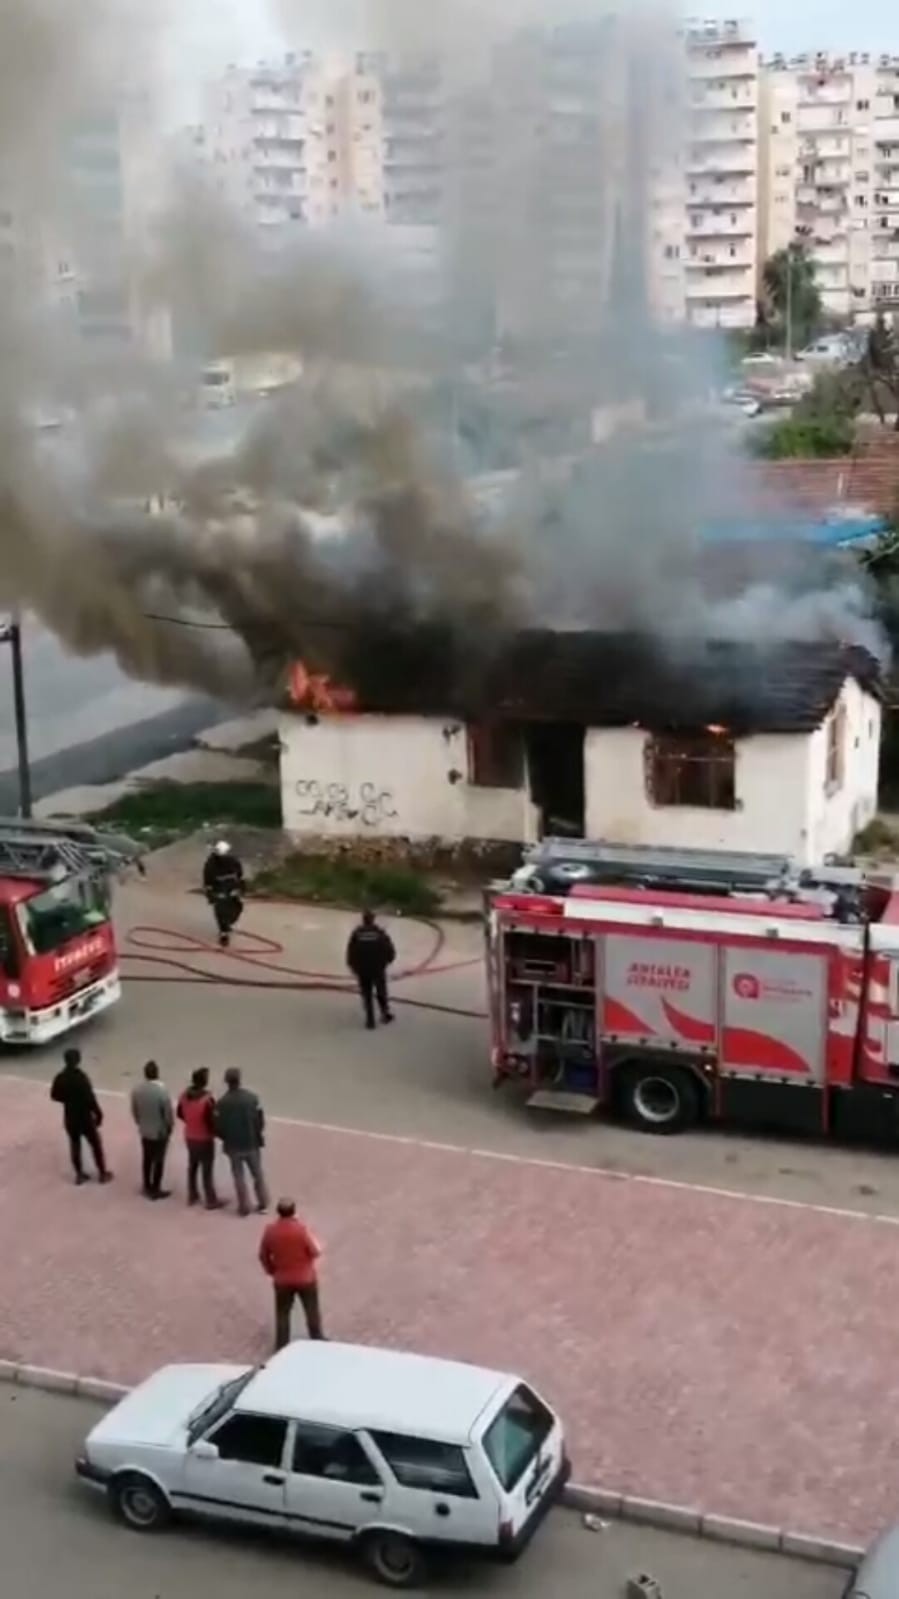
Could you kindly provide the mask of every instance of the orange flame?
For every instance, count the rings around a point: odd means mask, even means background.
[[[296,661],[290,670],[288,681],[288,693],[290,701],[295,708],[318,714],[336,714],[350,712],[356,708],[357,700],[354,691],[349,687],[334,683],[326,673],[311,673],[302,661]]]

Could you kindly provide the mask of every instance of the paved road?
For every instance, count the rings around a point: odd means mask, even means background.
[[[24,631],[24,664],[33,786],[36,798],[79,784],[112,781],[132,769],[184,747],[193,735],[222,717],[221,709],[208,699],[137,682],[123,675],[109,655],[81,659],[68,656],[49,632],[26,620]],[[16,752],[9,650],[0,648],[0,809],[7,811],[17,804]]]
[[[253,1535],[182,1527],[156,1537],[140,1537],[114,1523],[103,1501],[72,1480],[71,1462],[84,1434],[101,1411],[87,1403],[0,1386],[0,1546],[3,1550],[3,1599],[42,1599],[62,1594],[71,1599],[194,1599],[202,1591],[223,1599],[246,1599],[247,1593],[264,1591],[266,1599],[297,1599],[297,1594],[314,1593],[317,1599],[357,1599],[379,1592],[343,1555],[269,1541]],[[835,1571],[614,1524],[602,1533],[588,1533],[574,1515],[560,1512],[552,1518],[521,1563],[512,1569],[477,1566],[449,1574],[429,1591],[500,1596],[504,1599],[543,1599],[549,1591],[564,1599],[619,1599],[624,1578],[638,1570],[656,1574],[668,1599],[838,1599],[846,1579]]]

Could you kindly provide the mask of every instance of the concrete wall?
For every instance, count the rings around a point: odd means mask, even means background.
[[[303,715],[285,714],[280,724],[282,805],[285,830],[297,835],[368,836],[516,841],[533,840],[537,835],[537,814],[524,789],[480,788],[469,783],[467,735],[462,723],[435,718],[346,715],[310,723]]]

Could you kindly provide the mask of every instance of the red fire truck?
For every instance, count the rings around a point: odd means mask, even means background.
[[[122,837],[102,834],[86,826],[59,827],[0,818],[0,1045],[42,1044],[62,1034],[118,1001],[121,992],[110,907],[110,878],[116,868],[139,860],[140,848]]]
[[[530,1106],[588,1114],[601,1107],[615,1110],[646,1132],[675,1132],[701,1120],[769,1124],[786,1129],[883,1138],[899,1137],[899,879],[832,867],[800,871],[781,858],[638,849],[549,840],[513,880],[487,894],[488,969],[495,1083],[519,1082]]]

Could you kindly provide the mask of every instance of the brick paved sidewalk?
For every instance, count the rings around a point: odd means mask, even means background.
[[[863,1538],[898,1510],[895,1431],[899,1397],[896,1321],[899,1228],[885,1223],[485,1156],[283,1123],[272,1126],[267,1158],[274,1189],[293,1193],[326,1245],[322,1294],[330,1333],[343,1339],[407,1346],[521,1370],[545,1390],[568,1419],[578,1480],[840,1537]],[[268,1350],[270,1297],[255,1261],[259,1222],[184,1208],[180,1150],[176,1151],[176,1197],[152,1207],[137,1194],[137,1150],[121,1099],[109,1098],[106,1131],[117,1180],[108,1189],[71,1187],[62,1132],[44,1085],[0,1079],[0,1356],[129,1381],[168,1359],[262,1358]]]

